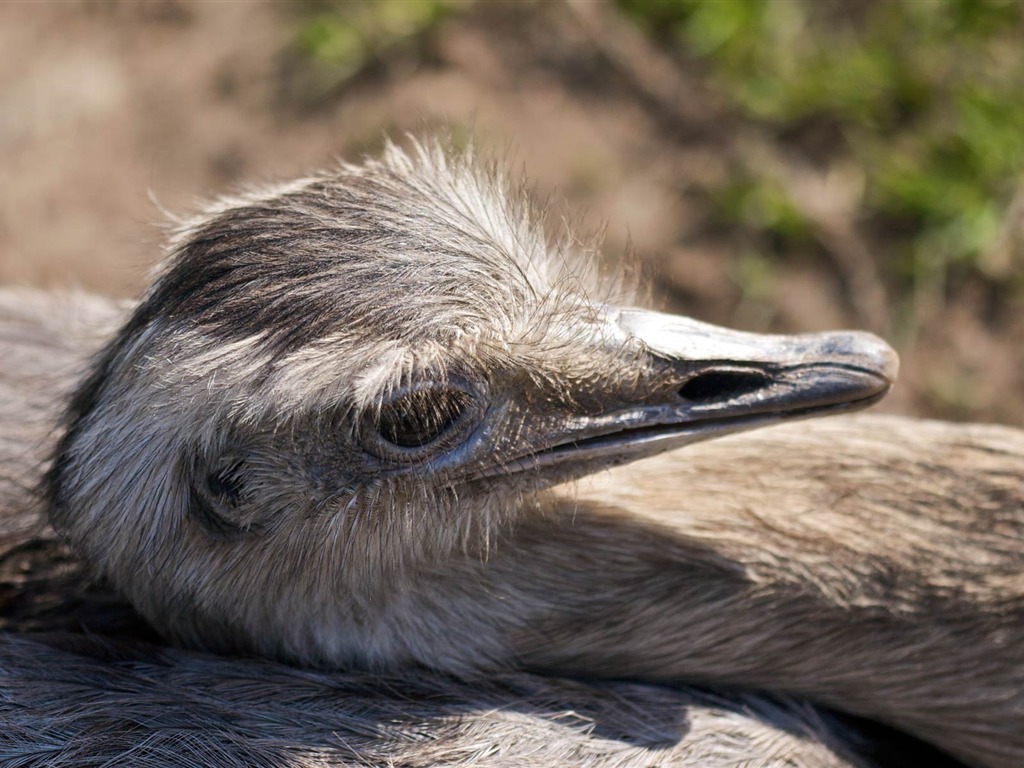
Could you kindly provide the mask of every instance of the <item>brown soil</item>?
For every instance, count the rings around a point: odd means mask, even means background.
[[[607,250],[615,255],[632,246],[648,266],[657,301],[708,320],[751,328],[800,331],[853,325],[883,332],[892,327],[889,292],[878,280],[840,181],[821,171],[811,155],[793,156],[741,121],[706,87],[699,67],[670,60],[600,2],[479,3],[447,20],[413,50],[398,49],[347,80],[335,82],[292,49],[299,10],[287,3],[8,2],[0,4],[0,150],[5,160],[0,196],[0,282],[77,287],[124,296],[137,294],[158,254],[164,211],[188,212],[198,197],[214,195],[239,183],[291,176],[343,157],[354,158],[379,146],[384,135],[448,125],[457,135],[469,128],[483,147],[509,152],[545,196],[569,198],[569,208],[556,207],[554,217],[584,209],[583,227],[607,225]],[[954,298],[921,296],[915,330],[896,340],[904,360],[904,379],[884,407],[910,413],[1022,423],[1024,400],[1024,328],[1020,303],[977,289]],[[785,164],[793,189],[817,223],[820,258],[792,260],[773,270],[758,295],[741,286],[742,242],[708,225],[705,204],[691,191],[694,182],[728,173],[738,152]]]

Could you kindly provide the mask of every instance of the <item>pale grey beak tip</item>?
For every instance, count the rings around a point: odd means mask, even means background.
[[[886,342],[874,334],[860,331],[851,331],[836,335],[846,339],[846,349],[841,351],[859,366],[874,373],[886,381],[889,386],[893,385],[898,377],[900,365],[899,357],[895,350]]]

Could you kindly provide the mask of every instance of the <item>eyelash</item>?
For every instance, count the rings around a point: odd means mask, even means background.
[[[383,403],[377,411],[364,417],[362,433],[364,447],[379,458],[400,462],[409,462],[422,459],[457,443],[457,438],[465,434],[482,411],[479,400],[467,389],[449,384],[429,384],[401,392]]]

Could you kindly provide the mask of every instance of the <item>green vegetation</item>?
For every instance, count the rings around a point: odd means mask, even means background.
[[[374,2],[349,2],[326,5],[306,18],[300,27],[297,38],[299,50],[316,60],[351,72],[363,65],[369,57],[379,55],[388,49],[430,29],[447,14],[450,4],[444,0],[378,0]]]
[[[321,1],[299,4],[300,18],[293,46],[303,59],[316,68],[305,88],[304,100],[314,102],[346,83],[352,77],[372,64],[395,58],[411,48],[419,56],[418,48],[424,40],[454,8],[452,0],[339,0],[332,2]]]
[[[1012,199],[1024,191],[1024,4],[1018,0],[912,0],[859,3],[804,0],[618,0],[625,13],[680,56],[703,64],[712,83],[747,123],[761,126],[787,150],[798,156],[804,149],[800,142],[813,130],[828,137],[828,161],[855,164],[863,175],[862,222],[875,241],[886,244],[887,257],[877,266],[888,279],[911,290],[925,283],[945,288],[968,276],[1019,288],[1024,280],[1024,259],[1020,242],[1008,252],[1001,240]],[[724,222],[791,243],[806,236],[809,227],[781,181],[762,168],[751,167],[710,193]]]

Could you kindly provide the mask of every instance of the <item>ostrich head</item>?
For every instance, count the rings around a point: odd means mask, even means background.
[[[70,405],[67,427],[47,480],[54,525],[158,628],[180,641],[211,648],[249,650],[314,663],[341,665],[389,661],[378,624],[424,567],[460,553],[482,558],[492,531],[540,510],[535,494],[548,486],[692,442],[790,418],[860,407],[881,398],[895,377],[895,356],[885,344],[868,334],[842,333],[787,337],[737,333],[677,317],[613,305],[584,267],[588,255],[572,242],[547,240],[527,202],[497,173],[429,143],[406,153],[391,145],[381,160],[339,169],[278,188],[223,201],[180,229],[153,284],[126,324],[100,355]]]

